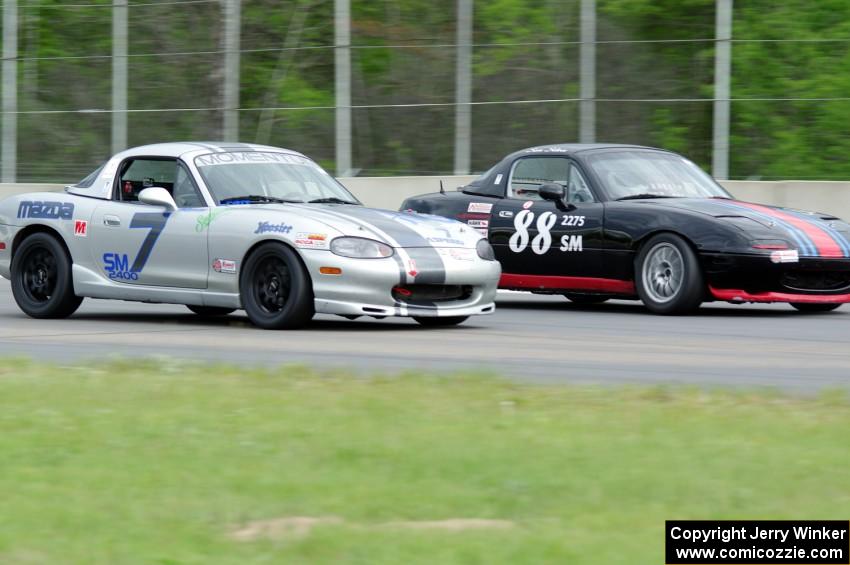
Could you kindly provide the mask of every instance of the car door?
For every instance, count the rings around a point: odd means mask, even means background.
[[[490,239],[505,273],[554,277],[598,277],[601,261],[604,207],[595,197],[577,163],[568,157],[561,155],[533,155],[518,158],[512,165],[506,189],[506,197],[494,206],[490,222]],[[557,183],[565,187],[567,203],[558,203],[541,199],[536,190],[543,183]],[[541,286],[558,286],[559,280],[541,280]],[[570,285],[569,279],[559,284]]]
[[[123,161],[116,172],[113,201],[106,201],[95,209],[89,229],[94,260],[103,275],[115,282],[125,284],[184,288],[206,288],[209,269],[209,259],[206,230],[198,229],[199,219],[207,215],[208,210],[188,170],[176,160],[157,157],[135,157]],[[177,197],[177,202],[183,206],[173,211],[137,202],[139,191],[152,186],[161,186]]]

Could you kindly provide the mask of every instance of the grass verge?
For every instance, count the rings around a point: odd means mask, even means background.
[[[273,371],[173,363],[120,362],[65,368],[8,359],[0,363],[0,563],[204,563],[522,564],[526,563],[655,564],[663,562],[663,520],[711,518],[846,519],[850,512],[849,402],[842,393],[802,399],[765,393],[730,393],[664,389],[521,386],[489,377],[408,375],[365,379],[292,367]]]

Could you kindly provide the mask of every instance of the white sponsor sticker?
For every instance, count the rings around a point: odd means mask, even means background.
[[[778,251],[773,251],[771,254],[771,261],[774,263],[794,263],[799,262],[799,255],[797,250],[780,250]]]
[[[468,208],[467,212],[474,213],[479,213],[490,214],[493,204],[492,203],[488,203],[470,202]]]
[[[485,228],[489,226],[489,220],[470,219],[467,223],[470,227],[483,228]]]
[[[213,264],[213,269],[217,272],[228,274],[234,274],[237,272],[236,261],[232,260],[220,259],[216,259]]]
[[[497,174],[497,175],[495,179],[494,184],[500,184],[503,177],[503,174]]]
[[[300,232],[296,234],[295,242],[296,246],[304,248],[325,249],[328,247],[328,238],[327,234],[320,233]]]
[[[474,250],[465,248],[438,248],[438,252],[442,257],[460,261],[474,261],[476,254]]]
[[[499,212],[499,217],[506,218],[510,218],[514,216],[514,213],[511,211],[504,211],[504,210]]]

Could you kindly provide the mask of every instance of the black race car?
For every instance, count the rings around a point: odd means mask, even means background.
[[[408,198],[400,209],[458,219],[488,236],[503,267],[500,288],[563,295],[576,303],[597,303],[611,298],[640,299],[655,314],[682,314],[696,309],[703,301],[756,302],[788,302],[800,311],[828,311],[850,301],[850,225],[833,216],[737,201],[694,163],[675,153],[647,147],[603,144],[564,144],[529,148],[508,155],[486,173],[456,192],[441,192]]]

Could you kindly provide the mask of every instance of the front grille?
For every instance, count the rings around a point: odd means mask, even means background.
[[[785,287],[791,290],[812,291],[842,291],[850,289],[850,272],[846,271],[815,271],[794,270],[784,273],[780,282]]]
[[[401,285],[397,286],[392,289],[392,295],[395,300],[411,304],[434,303],[462,300],[469,298],[472,294],[472,287],[467,285],[451,285],[414,284],[410,285]]]

